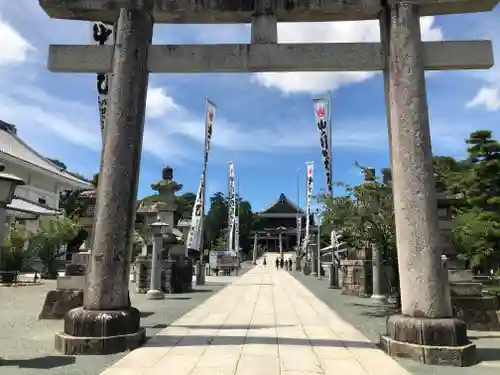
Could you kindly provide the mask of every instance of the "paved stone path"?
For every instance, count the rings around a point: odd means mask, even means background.
[[[64,356],[54,350],[54,334],[63,328],[63,322],[59,320],[41,320],[37,319],[47,292],[55,288],[56,280],[43,280],[43,285],[20,287],[0,287],[0,375],[98,375],[128,353],[123,353],[101,356],[96,355],[82,356]],[[224,289],[227,284],[233,281],[232,277],[212,277],[208,276],[206,286],[196,286],[193,293],[167,295],[165,300],[148,300],[144,294],[131,293],[132,304],[141,311],[141,326],[146,329],[147,338],[153,337],[174,322],[218,292]],[[245,262],[245,269],[239,272],[245,273],[250,267]],[[131,290],[135,289],[135,284],[130,284]]]
[[[286,271],[274,269],[271,254],[266,267],[259,265],[218,293],[159,333],[143,347],[133,351],[105,371],[100,375],[256,375],[308,375],[317,374],[334,375],[406,375],[410,374],[395,361],[376,348],[369,340],[333,311]]]

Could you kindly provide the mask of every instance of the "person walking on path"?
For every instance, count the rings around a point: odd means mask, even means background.
[[[288,270],[288,260],[289,259],[285,260],[284,265],[285,270]]]
[[[289,271],[292,271],[293,270],[292,265],[293,267],[293,260],[290,258],[288,261],[288,265]]]
[[[263,264],[266,268],[267,264],[266,257],[265,259],[264,257]]]
[[[284,260],[282,257],[280,260],[280,268],[283,269],[284,265]]]
[[[280,262],[279,258],[276,258],[275,265],[276,265],[276,269],[278,270],[280,265]]]

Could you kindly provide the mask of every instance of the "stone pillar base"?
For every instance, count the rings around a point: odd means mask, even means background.
[[[468,340],[466,324],[458,318],[424,318],[408,317],[400,315],[391,315],[387,321],[387,336],[382,336],[380,341],[381,349],[391,356],[403,358],[408,358],[432,365],[469,366],[476,363],[476,346]]]
[[[157,300],[164,299],[165,297],[164,293],[162,291],[154,289],[149,289],[146,294],[146,298],[152,300]]]
[[[370,300],[375,304],[384,304],[388,302],[388,300],[386,296],[384,295],[374,294],[370,296]]]
[[[205,266],[202,264],[197,264],[196,267],[196,285],[205,285]]]
[[[62,319],[69,310],[79,307],[83,305],[83,290],[50,290],[47,294],[41,311],[39,315],[38,319]]]
[[[101,355],[112,354],[134,349],[142,345],[145,341],[145,330],[140,328],[140,312],[136,308],[130,307],[119,310],[89,310],[82,307],[70,310],[64,317],[64,331],[56,334],[55,339],[55,348],[60,352],[67,355]]]

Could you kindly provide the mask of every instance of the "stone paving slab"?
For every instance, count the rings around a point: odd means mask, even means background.
[[[126,355],[125,353],[103,356],[64,356],[54,350],[54,334],[63,328],[63,320],[41,320],[37,319],[47,292],[55,287],[56,282],[52,280],[42,280],[43,284],[23,287],[0,287],[0,375],[97,375],[118,360]],[[141,311],[141,326],[145,327],[148,338],[153,336],[216,293],[224,289],[233,279],[220,276],[218,277],[207,277],[207,285],[195,287],[196,291],[192,293],[167,295],[165,300],[155,301],[149,300],[143,295],[131,292],[131,303]],[[240,275],[252,268],[251,264],[245,263]],[[135,284],[131,284],[132,291]]]
[[[347,322],[353,326],[374,343],[378,343],[380,335],[385,333],[387,316],[394,312],[393,304],[376,305],[369,299],[342,295],[340,290],[327,289],[328,282],[326,276],[320,280],[312,276],[306,276],[299,272],[294,272],[289,273],[318,298],[326,304]],[[500,375],[500,331],[492,331],[486,332],[468,330],[469,338],[476,344],[480,363],[474,366],[461,368],[444,366],[434,366],[422,364],[411,360],[397,359],[396,361],[409,372],[415,375],[474,375],[478,373],[482,375]]]
[[[153,338],[141,348],[135,350],[104,371],[101,375],[158,375],[162,374],[177,375],[302,375],[380,375],[382,368],[384,375],[409,375],[407,371],[391,358],[378,349],[372,342],[332,310],[286,271],[260,265],[235,280],[224,289],[176,321]],[[268,254],[268,263],[273,264],[272,255]]]

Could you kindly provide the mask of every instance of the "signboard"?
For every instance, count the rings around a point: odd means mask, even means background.
[[[232,267],[237,267],[238,263],[237,255],[235,253],[231,253],[226,251],[210,251],[209,262],[211,268]]]

